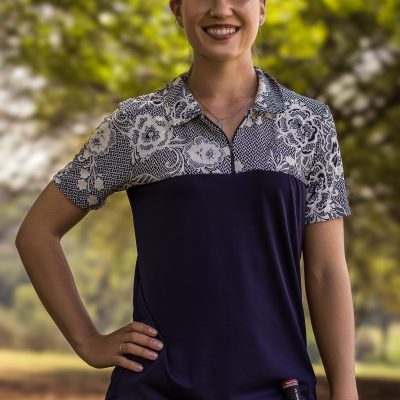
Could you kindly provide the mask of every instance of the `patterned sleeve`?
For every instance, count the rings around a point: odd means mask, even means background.
[[[101,208],[109,195],[116,191],[122,191],[129,187],[132,159],[130,146],[128,117],[127,113],[118,106],[113,112],[104,118],[102,122],[98,125],[73,159],[60,170],[53,175],[52,180],[65,196],[76,205],[87,210],[95,210]]]
[[[325,104],[318,134],[313,162],[308,173],[307,179],[306,200],[305,223],[307,224],[334,219],[343,216],[347,216],[351,215],[351,211],[347,194],[344,175],[341,153],[339,146],[335,123],[332,115],[329,106]]]

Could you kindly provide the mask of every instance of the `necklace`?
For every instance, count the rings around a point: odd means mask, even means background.
[[[209,110],[207,108],[195,95],[197,101],[204,107],[204,109],[208,111],[213,117],[217,119],[217,125],[223,130],[224,130],[224,126],[222,121],[237,113],[247,106],[250,102],[252,102],[255,97],[250,99],[246,104],[236,111],[221,119],[216,116]],[[190,86],[188,81],[186,82],[193,95],[194,93],[191,87]]]

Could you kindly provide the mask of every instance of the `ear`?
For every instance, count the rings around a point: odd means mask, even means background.
[[[182,24],[181,6],[180,2],[175,1],[177,0],[170,0],[169,2],[169,6],[171,10],[175,16],[180,25]]]
[[[266,15],[266,0],[261,0],[260,3],[260,18],[261,24],[264,23]]]

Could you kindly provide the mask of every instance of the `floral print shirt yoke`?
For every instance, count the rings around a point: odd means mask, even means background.
[[[253,66],[259,82],[255,103],[245,114],[230,144],[224,132],[202,112],[187,84],[189,70],[174,78],[159,90],[122,101],[99,125],[73,159],[53,176],[53,181],[69,200],[83,209],[94,210],[101,208],[113,192],[126,191],[134,216],[137,256],[134,278],[133,319],[154,326],[164,347],[155,361],[128,354],[124,356],[145,366],[143,372],[134,372],[115,365],[105,400],[192,400],[283,400],[281,381],[292,378],[298,379],[301,400],[316,400],[316,379],[307,350],[306,331],[302,297],[300,263],[305,225],[351,215],[346,189],[342,160],[334,121],[329,107],[318,100],[303,96],[285,87],[258,66]]]

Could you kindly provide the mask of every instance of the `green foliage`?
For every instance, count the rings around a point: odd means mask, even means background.
[[[329,104],[335,118],[343,159],[352,216],[346,219],[346,252],[352,283],[358,327],[375,315],[375,324],[387,327],[387,320],[397,318],[400,313],[399,285],[400,281],[399,258],[400,230],[398,160],[400,145],[400,108],[398,71],[400,66],[400,0],[334,0],[316,2],[309,0],[269,0],[267,4],[267,19],[257,38],[262,53],[254,61],[287,86],[307,96],[316,97]],[[99,116],[112,110],[118,101],[155,90],[188,67],[189,46],[182,29],[177,26],[165,0],[75,1],[65,0],[1,0],[0,5],[0,63],[4,66],[25,65],[48,80],[47,86],[36,93],[37,119],[43,122],[43,135],[51,135],[54,127],[65,125],[79,115]],[[65,238],[65,249],[82,295],[91,313],[101,329],[108,330],[128,322],[131,317],[131,290],[135,254],[131,211],[124,195],[115,193],[108,201],[108,207],[89,216]],[[38,315],[44,310],[34,301],[35,295],[18,272],[13,271],[9,257],[0,280],[1,301],[9,300],[15,288],[15,312],[21,322],[28,327],[43,330],[47,323]],[[72,149],[65,153],[67,162],[83,140],[77,137]],[[37,347],[37,338],[31,337],[28,342]]]

